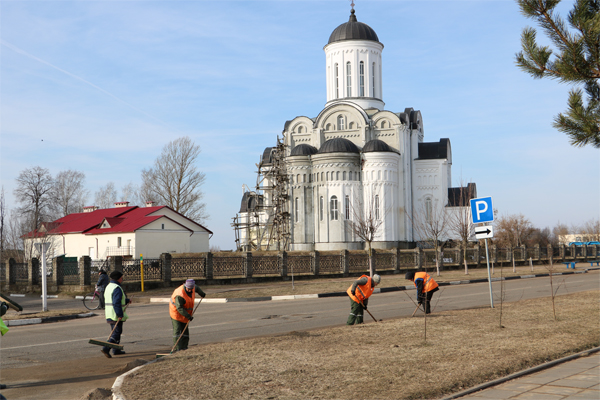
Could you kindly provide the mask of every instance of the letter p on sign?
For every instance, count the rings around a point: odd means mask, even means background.
[[[472,199],[470,201],[472,216],[472,223],[480,223],[494,221],[493,212],[492,201],[491,197],[482,198]]]

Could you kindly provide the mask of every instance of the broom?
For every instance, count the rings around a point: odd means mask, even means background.
[[[89,339],[89,344],[99,345],[100,346],[107,347],[119,350],[123,350],[123,345],[120,345],[116,343],[107,342],[110,338],[114,332],[118,324],[121,320],[121,318],[118,318],[107,340],[107,341],[101,341],[93,339]],[[123,311],[125,311],[128,305],[128,304],[124,307]]]
[[[166,354],[162,353],[163,354],[160,353],[156,355],[156,358],[164,357],[164,356],[172,354],[175,348],[181,339],[191,321],[188,321],[185,326],[180,335],[178,339],[174,345],[170,353]],[[200,300],[194,309],[191,316],[193,317],[203,298],[201,296]]]

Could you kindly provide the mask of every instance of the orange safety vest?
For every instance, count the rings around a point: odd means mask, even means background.
[[[414,276],[414,281],[415,281],[420,278],[422,278],[424,282],[423,287],[423,292],[428,292],[438,287],[438,285],[436,281],[429,275],[425,272],[417,272]],[[415,288],[417,286],[416,283],[412,282],[415,284]]]
[[[366,299],[370,297],[374,290],[372,283],[372,278],[363,274],[359,279],[366,277],[368,278],[368,282],[364,285],[357,285],[355,292],[355,296],[351,294],[352,285],[347,289],[347,293],[352,300],[358,303],[360,303]]]
[[[185,292],[184,285],[183,285],[174,290],[170,300],[169,307],[169,312],[171,318],[181,322],[186,323],[190,321],[177,311],[177,307],[175,301],[176,297],[179,296],[183,297],[185,300],[184,308],[191,316],[193,313],[194,302],[195,296],[195,288],[192,292],[191,297]]]

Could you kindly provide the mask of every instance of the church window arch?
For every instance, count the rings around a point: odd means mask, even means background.
[[[303,132],[303,128],[304,127],[300,126],[298,128],[298,133],[302,133]]]
[[[364,97],[364,63],[362,60],[359,65],[359,95],[360,97]]]
[[[330,180],[329,171],[327,171],[326,174],[326,181],[329,181]]]
[[[297,174],[296,179],[296,183],[300,183],[301,182],[300,178],[300,174]]]
[[[324,178],[324,172],[321,172],[321,181],[322,181],[326,180]]]
[[[427,222],[430,223],[432,222],[432,201],[431,197],[426,197],[425,200],[425,217]]]
[[[297,196],[295,199],[295,222],[299,222],[299,199]]]
[[[350,202],[349,197],[347,194],[345,197],[345,205],[344,203],[345,209],[345,219],[348,220],[350,219]]]
[[[343,171],[342,181],[343,179],[345,182],[346,178],[346,171]]]
[[[306,183],[306,174],[304,174],[303,177],[303,183]]]
[[[319,217],[320,221],[323,221],[324,209],[324,200],[323,196],[320,196],[319,207]]]
[[[334,180],[339,181],[340,179],[340,173],[338,170],[336,173],[336,179]]]
[[[330,208],[331,220],[338,220],[338,200],[336,196],[335,195],[331,197],[330,202]]]
[[[344,130],[345,128],[345,120],[344,116],[340,114],[337,118],[337,129],[340,130]]]
[[[326,123],[325,130],[326,131],[330,131],[332,130],[332,126],[329,122],[327,125]]]
[[[334,76],[335,94],[335,98],[338,99],[339,97],[339,79],[338,64],[336,63],[334,67]]]
[[[352,63],[348,62],[346,64],[346,97],[351,97],[352,95],[351,73],[351,64]]]
[[[380,208],[379,199],[379,195],[376,195],[375,198],[375,205],[374,203],[375,211],[375,216],[376,220],[379,220],[380,218]]]
[[[375,70],[376,72],[376,66],[375,62],[373,62],[372,67],[372,86],[373,90],[372,91],[373,95],[372,95],[375,99],[376,95],[375,87],[376,77]]]
[[[350,129],[354,129],[355,125],[355,124],[354,122],[350,122],[348,125],[349,130]]]

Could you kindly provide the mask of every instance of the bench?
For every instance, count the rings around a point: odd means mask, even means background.
[[[590,262],[591,267],[593,267],[593,265],[595,262],[597,266],[600,266],[600,260],[589,260],[585,262]]]
[[[567,267],[568,270],[570,268],[575,269],[575,266],[576,262],[563,262]]]

